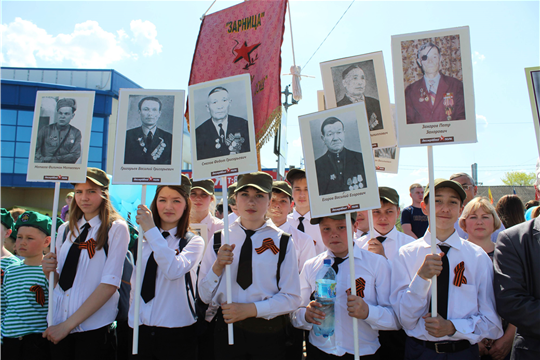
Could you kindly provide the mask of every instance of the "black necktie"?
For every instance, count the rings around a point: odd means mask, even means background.
[[[379,236],[375,238],[382,244],[386,239],[387,238],[383,236]]]
[[[334,263],[332,264],[332,268],[333,268],[336,274],[337,274],[339,270],[338,265],[340,264],[348,258],[349,257],[345,258],[335,257],[334,259]]]
[[[150,153],[152,149],[153,135],[151,131],[149,131],[146,138],[146,148],[148,149],[148,153]]]
[[[304,226],[303,221],[305,218],[303,217],[299,217],[298,220],[299,220],[299,224],[297,228],[300,231],[305,232],[305,230]]]
[[[222,144],[224,143],[225,135],[225,133],[223,129],[222,124],[217,125],[219,126],[219,132],[220,140]]]
[[[246,234],[246,238],[242,246],[239,261],[237,277],[237,282],[245,291],[252,283],[252,241],[251,236],[256,232],[252,230],[244,230]]]
[[[158,266],[154,258],[154,252],[152,252],[149,258],[146,266],[142,285],[141,290],[141,296],[146,304],[147,303],[152,300],[155,296],[155,286],[157,271]],[[168,231],[163,231],[162,236],[166,239],[170,235]]]
[[[359,236],[362,237],[368,234],[367,232],[364,232]]]
[[[448,305],[449,279],[449,263],[447,255],[450,249],[450,246],[441,244],[439,244],[439,248],[446,254],[442,257],[443,267],[441,272],[437,278],[437,306],[438,314],[445,319],[447,319]],[[431,303],[430,306],[431,309]]]
[[[81,251],[78,244],[85,242],[89,231],[90,225],[89,223],[85,223],[80,234],[70,248],[60,275],[59,282],[60,287],[65,291],[69,290],[72,286],[76,275],[78,263]]]

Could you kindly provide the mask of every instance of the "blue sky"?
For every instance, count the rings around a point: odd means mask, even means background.
[[[288,120],[289,163],[299,167],[302,155],[297,116],[317,111],[316,90],[322,90],[319,62],[383,50],[391,102],[394,102],[391,45],[392,35],[462,26],[470,26],[478,139],[476,144],[434,146],[435,177],[447,177],[456,172],[470,172],[471,163],[478,163],[480,181],[487,185],[502,185],[500,179],[506,171],[521,170],[533,172],[538,155],[536,138],[527,91],[524,68],[540,65],[539,1],[433,1],[427,2],[405,1],[356,1],[330,36],[304,69],[306,62],[352,1],[291,1],[291,10],[296,60],[303,73],[316,77],[302,79],[303,101],[289,109]],[[82,68],[108,68],[116,70],[147,89],[187,89],[192,56],[200,25],[199,19],[212,2],[208,1],[124,1],[112,2],[90,1],[2,1],[2,66]],[[399,190],[402,204],[409,205],[408,186],[414,182],[427,183],[427,148],[419,147],[401,149],[399,173],[395,175],[378,174],[379,185],[391,186]],[[288,21],[287,17],[282,53],[282,73],[288,73],[293,61]],[[263,148],[261,155],[263,167],[275,167],[275,159],[270,145]],[[241,2],[218,1],[210,13]],[[290,76],[282,76],[282,87],[290,83]]]

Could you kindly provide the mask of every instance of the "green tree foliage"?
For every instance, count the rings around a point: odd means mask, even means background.
[[[529,173],[518,171],[514,171],[510,172],[505,172],[504,178],[500,178],[505,185],[518,186],[533,186],[536,178],[536,176],[533,172]]]

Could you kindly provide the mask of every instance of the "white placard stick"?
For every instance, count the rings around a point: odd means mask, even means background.
[[[435,197],[435,187],[433,153],[432,145],[427,147],[428,153],[428,163],[429,185],[429,206],[430,210],[429,219],[429,228],[431,235],[431,253],[436,255],[437,251],[436,244],[437,246],[436,230]],[[433,276],[432,279],[431,289],[432,299],[432,306],[431,311],[432,317],[436,317],[438,309],[437,308],[437,276]]]
[[[134,299],[135,299],[134,312],[133,340],[132,354],[137,356],[138,352],[139,326],[140,301],[142,270],[142,245],[144,236],[144,232],[141,225],[139,227],[139,233],[137,243],[136,275]],[[141,200],[141,204],[146,204],[146,184],[142,185]]]
[[[224,243],[229,245],[229,230],[228,207],[228,190],[227,177],[223,175],[221,179],[222,187],[223,210],[224,216],[223,215],[224,227]],[[231,304],[232,302],[231,276],[230,265],[226,265],[225,271],[226,281],[227,304]],[[234,345],[233,324],[228,324],[228,341],[229,345]]]
[[[60,187],[60,182],[55,182],[54,198],[53,202],[51,236],[50,250],[52,253],[56,253],[56,234],[57,230],[56,227],[58,207],[58,202]],[[52,326],[53,320],[53,295],[55,283],[55,271],[51,271],[49,275],[49,287],[48,291],[49,295],[48,308],[48,314],[47,319],[49,326]]]
[[[369,231],[370,236],[368,237],[373,238],[374,230],[373,214],[371,208],[369,211],[368,209],[368,213]]]
[[[350,267],[351,290],[351,294],[356,294],[356,282],[354,260],[354,248],[353,243],[354,241],[352,236],[353,232],[351,220],[351,213],[346,213],[347,238],[348,244],[349,263]],[[354,359],[359,360],[359,354],[358,331],[358,318],[353,317],[353,328],[354,350]]]

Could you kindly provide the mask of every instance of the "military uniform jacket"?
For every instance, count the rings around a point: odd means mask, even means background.
[[[236,153],[250,152],[249,133],[248,122],[244,119],[236,116],[228,115],[227,131],[224,137],[229,140],[230,144],[220,142],[220,137],[211,119],[206,120],[203,124],[196,128],[197,160],[202,160],[216,157],[225,156]],[[232,144],[233,140],[236,143]]]
[[[42,163],[64,163],[75,164],[81,155],[81,138],[82,138],[80,130],[70,125],[65,129],[61,130],[55,122],[39,130],[36,143],[35,162]]]
[[[368,122],[373,116],[378,122],[378,124],[372,128],[370,126],[370,131],[378,130],[382,130],[383,128],[382,114],[381,113],[380,102],[376,99],[370,97],[364,96]],[[338,107],[346,105],[353,104],[349,97],[345,95],[337,104]]]
[[[452,120],[465,120],[464,96],[463,83],[455,78],[441,74],[434,103],[432,105],[424,77],[408,86],[405,90],[406,114],[407,124],[411,124],[431,122],[436,122]]]
[[[149,148],[145,142],[146,138],[141,126],[127,131],[124,158],[125,156],[124,164],[154,164],[171,165],[172,134],[157,127],[153,136],[152,144]]]
[[[334,154],[327,151],[326,153],[315,161],[317,176],[319,191],[319,195],[324,195],[353,190],[363,188],[367,186],[365,174],[362,154],[345,148],[339,154],[339,158]],[[339,172],[339,166],[342,162],[341,170]]]

